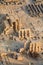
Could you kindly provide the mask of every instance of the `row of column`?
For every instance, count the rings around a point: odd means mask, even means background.
[[[24,39],[29,37],[29,30],[20,30],[19,33],[19,37],[20,39]]]
[[[41,52],[41,45],[40,47],[39,43],[31,43],[30,46],[30,52],[39,52],[37,53]]]
[[[0,3],[1,4],[7,5],[11,4],[15,5],[18,4],[19,0],[9,0],[11,1],[7,0],[2,0]]]
[[[27,7],[26,5],[26,7],[31,14],[36,14],[34,15],[41,13],[43,13],[43,4],[37,4],[39,5],[32,4],[30,5],[29,3]]]
[[[10,26],[8,22],[8,21],[5,20],[4,22],[6,27],[5,29],[5,33],[7,33],[8,30],[10,33],[9,29],[12,28],[13,28],[14,31],[17,32],[19,31],[19,21],[13,22],[14,23]]]

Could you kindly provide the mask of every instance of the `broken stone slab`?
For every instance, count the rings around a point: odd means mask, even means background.
[[[23,61],[23,56],[19,55],[17,60],[19,61]]]

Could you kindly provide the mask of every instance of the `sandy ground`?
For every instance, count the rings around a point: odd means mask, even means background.
[[[32,62],[34,65],[43,65],[43,56],[42,54],[42,58],[35,59],[30,57],[28,56],[30,55],[23,54],[25,55],[21,55],[20,53],[16,53],[18,54],[18,58],[21,58],[19,59],[12,58],[8,56],[3,56],[2,59],[3,63],[1,62],[0,61],[0,65],[4,65],[2,64],[7,65],[29,65],[30,64],[31,65]],[[4,52],[8,52],[6,53],[11,52],[15,52],[14,49],[21,48],[23,47],[23,42],[13,41],[9,40],[11,41],[3,41],[5,42],[1,41],[0,46],[0,51],[2,51],[2,53]],[[7,50],[11,49],[10,50],[10,51]],[[1,46],[2,46],[2,47],[1,48]]]
[[[29,28],[33,30],[36,29],[34,30],[37,31],[39,31],[39,33],[38,33],[40,37],[43,37],[43,16],[41,17],[31,17],[27,14],[27,10],[26,13],[23,9],[22,11],[22,7],[26,7],[22,5],[23,6],[19,5],[21,6],[16,5],[18,6],[10,5],[6,6],[8,5],[1,5],[0,3],[0,13],[1,15],[5,15],[6,13],[10,15],[9,16],[11,19],[11,21],[15,21],[18,17],[20,23],[21,23],[23,27],[21,28],[27,28],[25,29]],[[28,56],[30,55],[23,54],[25,55],[21,55],[19,52],[18,57],[20,56],[20,57],[19,61],[18,59],[16,59],[9,57],[3,56],[2,59],[3,63],[1,62],[0,61],[0,65],[43,65],[43,55],[41,55],[41,58],[35,59],[34,59],[30,57]],[[13,40],[9,40],[3,41],[0,40],[0,53],[1,53],[5,52],[3,53],[8,52],[6,53],[10,52],[14,52],[17,51],[17,53],[20,49],[21,48],[25,47],[24,46],[24,41],[20,41],[17,37],[17,41]],[[26,4],[28,4],[28,0],[25,0]],[[29,3],[33,1],[31,0],[31,1],[29,0]],[[11,29],[10,33],[12,31]],[[18,10],[18,14],[17,12]],[[32,26],[31,24],[32,22]],[[1,39],[1,35],[0,37]],[[34,29],[33,28],[34,26]],[[37,32],[35,32],[35,33],[36,33]],[[6,37],[6,39],[7,39],[7,38]],[[43,46],[43,45],[42,44],[42,46]],[[19,49],[19,50],[18,51],[18,49]],[[21,61],[21,59],[22,59],[22,60]]]

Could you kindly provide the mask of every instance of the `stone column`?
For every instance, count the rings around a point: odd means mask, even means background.
[[[37,44],[36,48],[36,52],[39,52],[39,45]]]
[[[19,31],[19,39],[23,38],[22,37],[22,31]]]
[[[39,45],[39,53],[43,52],[42,51],[42,49],[41,51],[43,44],[42,46],[43,43],[40,42]]]
[[[16,23],[16,31],[19,31],[19,20],[17,18]]]
[[[33,52],[33,44],[31,42],[30,47],[30,52]]]
[[[25,30],[25,36],[27,39],[27,30]]]
[[[24,39],[24,30],[22,30],[22,39]]]
[[[13,22],[13,29],[16,33],[16,22]]]
[[[25,29],[24,32],[24,38],[26,38],[25,35]]]
[[[26,33],[26,38],[29,38],[29,30],[27,30]]]
[[[33,43],[33,52],[36,52],[36,43]]]
[[[5,35],[10,26],[9,25],[7,21],[5,20],[4,22],[6,27],[4,31]]]

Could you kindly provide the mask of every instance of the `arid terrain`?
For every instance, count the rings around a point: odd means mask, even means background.
[[[0,0],[0,65],[43,65],[43,0]]]

